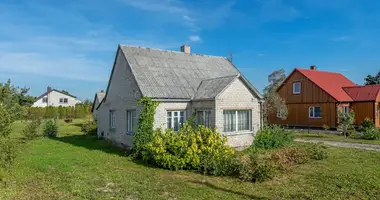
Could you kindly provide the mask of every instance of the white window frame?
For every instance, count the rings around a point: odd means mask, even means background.
[[[301,92],[301,82],[297,81],[298,82],[293,82],[293,94],[300,94]],[[299,91],[296,91],[296,85],[299,85]]]
[[[202,125],[206,127],[211,128],[211,116],[212,114],[211,109],[205,109],[201,110],[196,110],[196,116],[197,114],[196,119],[197,125]],[[204,122],[206,121],[206,112],[210,112],[208,120],[208,126],[207,126],[204,124],[200,124],[200,122],[198,120],[198,113],[200,112],[202,113],[202,117]]]
[[[116,129],[116,111],[114,110],[110,110],[109,113],[109,123],[110,129]]]
[[[249,110],[243,109],[241,110],[223,110],[223,117],[224,115],[224,111],[235,111],[235,130],[231,131],[225,131],[225,128],[222,129],[224,129],[223,131],[227,133],[242,132],[251,132],[252,130],[252,110]],[[238,115],[238,111],[248,111],[249,113],[248,124],[249,122],[249,130],[238,130],[239,123],[238,118],[239,118]],[[223,127],[225,123],[223,120]]]
[[[186,110],[167,110],[167,114],[170,113],[171,113],[171,126],[170,128],[168,123],[167,126],[167,128],[172,129],[175,131],[179,131],[180,127],[181,129],[182,124],[180,122],[180,117],[181,119],[180,115],[182,111],[183,113],[183,123],[185,123],[186,119]],[[174,119],[174,113],[177,113],[178,119],[178,123],[179,125],[178,130],[175,130],[174,123],[175,122]],[[168,120],[168,115],[166,115],[166,119]]]
[[[48,98],[47,97],[43,97],[42,100],[43,103],[47,103],[48,102]]]
[[[349,106],[342,106],[342,111],[344,114],[348,114],[350,111],[350,110]]]
[[[309,118],[315,119],[319,119],[322,118],[322,107],[320,106],[311,106],[313,107],[309,107]],[[316,107],[320,108],[320,117],[316,117],[315,114],[315,108],[318,108]]]
[[[137,113],[135,109],[129,109],[127,110],[126,111],[126,123],[127,127],[126,127],[128,135],[129,134],[134,134],[137,130]]]

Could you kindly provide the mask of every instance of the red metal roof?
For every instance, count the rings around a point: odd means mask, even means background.
[[[317,70],[312,70],[296,68],[295,70],[299,71],[301,73],[326,92],[338,101],[344,102],[348,102],[353,101],[353,100],[350,95],[347,94],[343,88],[344,87],[348,87],[357,86],[357,85],[347,78],[341,74],[339,73],[329,72]]]
[[[368,85],[366,86],[361,86],[349,87],[345,87],[343,88],[348,95],[355,101],[376,101],[378,98],[380,89],[380,85]]]

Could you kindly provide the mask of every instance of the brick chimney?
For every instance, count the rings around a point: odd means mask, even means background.
[[[191,53],[190,48],[190,46],[188,45],[182,45],[180,48],[180,50],[181,52],[190,54]]]
[[[313,66],[310,66],[310,70],[317,70],[317,67],[315,65],[311,65]]]

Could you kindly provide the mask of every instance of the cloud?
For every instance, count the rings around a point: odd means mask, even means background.
[[[202,41],[200,37],[201,36],[195,35],[189,37],[190,42],[201,42]]]

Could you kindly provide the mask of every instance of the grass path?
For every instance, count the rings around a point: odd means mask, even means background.
[[[82,135],[74,124],[79,122],[75,121],[72,125],[61,123],[60,136],[56,139],[43,138],[23,144],[13,170],[13,184],[7,188],[0,187],[0,199],[42,199],[46,200],[53,199],[204,199],[341,199],[377,199],[380,195],[380,156],[379,152],[329,147],[327,149],[329,156],[326,160],[312,162],[296,166],[288,172],[281,174],[273,180],[262,183],[243,182],[234,178],[218,177],[205,177],[201,174],[185,171],[171,171],[148,167],[135,162],[124,156],[122,151],[108,143],[93,136]]]
[[[380,145],[369,144],[353,143],[348,142],[330,141],[323,140],[307,139],[297,138],[293,140],[297,142],[316,143],[321,143],[325,145],[339,147],[350,148],[354,148],[366,150],[380,151]]]
[[[373,140],[355,139],[349,138],[339,135],[334,134],[316,133],[299,132],[294,134],[295,138],[305,139],[312,140],[334,141],[341,142],[354,143],[363,144],[367,144],[380,145],[380,140]]]

